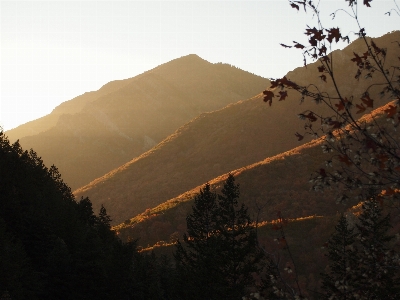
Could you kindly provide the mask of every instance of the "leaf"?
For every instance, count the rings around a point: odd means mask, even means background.
[[[357,63],[355,64],[359,65],[358,66],[362,64],[363,63],[361,57],[357,55],[354,51],[353,53],[355,57],[350,60]]]
[[[266,90],[264,91],[263,92],[264,96],[265,95],[263,100],[265,101],[263,102],[268,102],[269,100],[269,104],[271,107],[272,103],[272,100],[274,96],[274,93],[270,91]]]
[[[298,139],[298,141],[299,141],[303,140],[304,136],[300,134],[297,132],[296,131],[295,135]]]
[[[389,108],[384,110],[387,114],[388,119],[389,118],[391,118],[396,114],[397,110],[397,107],[392,105],[389,105]]]
[[[326,54],[327,49],[324,44],[320,49],[319,47],[319,56],[326,55]]]
[[[323,34],[323,30],[318,30],[314,27],[313,29],[306,29],[307,36],[308,35],[313,34],[313,38],[319,41],[321,41],[327,36]]]
[[[344,110],[345,109],[345,105],[344,105],[343,101],[341,101],[337,104],[334,105],[336,106],[338,111]]]
[[[369,94],[364,94],[364,97],[362,98],[361,99],[366,106],[372,108],[373,108],[373,102],[374,100],[369,97]]]
[[[324,65],[320,65],[322,66],[318,66],[318,71],[320,72],[324,72],[326,69]]]
[[[378,47],[377,46],[374,42],[375,41],[371,40],[371,44],[374,49],[376,55],[380,54],[381,53],[383,49],[382,49]]]
[[[333,129],[341,128],[342,124],[341,122],[337,121],[331,121],[330,120],[329,125],[331,125]]]
[[[339,28],[330,28],[332,29],[327,29],[328,35],[327,39],[331,44],[333,40],[334,38],[336,43],[340,40],[341,36]]]
[[[287,97],[288,97],[287,91],[280,91],[279,94],[281,96],[277,96],[280,97],[279,101],[285,100],[286,98]]]
[[[300,49],[304,49],[305,47],[305,46],[295,41],[292,42],[295,44],[294,47]]]
[[[321,168],[320,169],[318,173],[321,175],[319,176],[322,176],[323,178],[327,177],[327,175],[325,169]]]
[[[321,79],[322,80],[325,82],[326,82],[326,75],[322,74],[324,75],[319,76]]]
[[[363,3],[365,5],[368,7],[370,7],[372,6],[368,3],[372,1],[373,0],[364,0]]]
[[[292,48],[292,46],[290,46],[280,43],[280,45],[286,48]]]
[[[355,113],[357,114],[362,113],[366,110],[366,106],[365,108],[363,104],[358,105],[360,104],[356,104],[356,106],[359,110]]]
[[[339,155],[339,157],[338,157],[340,161],[344,163],[348,166],[352,165],[353,164],[347,155]]]
[[[343,99],[337,104],[334,105],[336,106],[338,111],[344,110],[345,108],[346,103],[348,103],[349,102],[347,98],[346,96],[345,99]]]
[[[317,121],[317,119],[311,111],[308,115],[304,115],[304,117],[309,119],[309,121],[313,122]]]
[[[293,3],[290,3],[291,7],[296,9],[299,10],[299,6]]]

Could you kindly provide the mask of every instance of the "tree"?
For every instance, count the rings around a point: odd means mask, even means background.
[[[175,256],[177,263],[177,271],[181,279],[184,277],[188,295],[181,295],[193,299],[240,299],[245,293],[245,288],[255,283],[251,273],[258,271],[258,262],[261,257],[257,247],[257,242],[254,224],[251,220],[244,205],[238,207],[239,185],[235,185],[233,175],[229,174],[222,190],[222,194],[218,196],[210,190],[210,185],[206,184],[196,197],[192,213],[187,216],[187,232],[184,236],[184,245],[178,241]]]
[[[327,273],[321,274],[322,280],[322,290],[326,299],[355,299],[351,294],[351,290],[357,280],[354,275],[354,271],[358,264],[357,250],[355,247],[356,236],[354,228],[350,228],[350,226],[345,215],[342,214],[337,225],[335,227],[335,231],[328,242],[328,252],[327,256],[330,262]]]
[[[244,294],[246,287],[253,283],[252,273],[256,272],[260,269],[257,264],[261,258],[261,254],[258,249],[257,238],[255,230],[255,226],[248,214],[247,208],[242,203],[239,207],[238,199],[240,194],[239,189],[239,184],[235,184],[235,180],[233,175],[229,174],[221,192],[222,194],[218,195],[219,203],[217,210],[217,226],[218,236],[221,246],[219,252],[219,260],[224,264],[221,269],[222,277],[225,281],[227,299],[234,299]]]
[[[335,232],[328,243],[328,256],[330,263],[328,269],[328,273],[322,274],[323,282],[322,286],[325,299],[398,299],[400,296],[400,264],[399,255],[390,249],[389,241],[393,240],[394,236],[387,234],[390,227],[389,215],[382,217],[382,209],[377,202],[372,199],[363,203],[362,210],[355,227],[351,228],[345,216],[341,216]]]
[[[317,23],[314,27],[307,26],[305,34],[308,38],[309,46],[294,42],[294,47],[302,51],[305,64],[307,59],[317,61],[320,83],[298,84],[285,77],[271,81],[271,87],[264,92],[264,101],[271,103],[274,97],[285,100],[292,89],[300,94],[301,102],[312,100],[318,104],[323,104],[323,109],[307,110],[299,114],[299,118],[305,120],[305,133],[296,133],[297,139],[302,140],[305,134],[309,134],[317,138],[321,137],[324,142],[322,149],[325,153],[336,153],[326,161],[327,168],[323,167],[314,173],[311,179],[313,189],[318,191],[328,188],[334,188],[338,191],[337,202],[344,202],[353,196],[360,200],[365,200],[380,194],[384,197],[390,198],[397,197],[400,180],[400,165],[399,136],[394,132],[400,121],[400,71],[398,64],[388,65],[388,56],[387,49],[381,47],[372,39],[367,37],[367,33],[358,20],[358,6],[362,5],[371,8],[371,0],[365,0],[362,4],[357,1],[349,0],[347,9],[338,9],[331,14],[334,19],[337,14],[345,12],[355,21],[357,37],[363,41],[365,48],[364,53],[355,53],[348,63],[354,65],[354,73],[353,82],[349,81],[339,84],[341,79],[335,66],[336,61],[333,53],[327,53],[334,43],[350,40],[349,36],[344,36],[338,27],[326,28],[323,25],[318,5],[311,1],[288,1],[292,8],[299,10],[302,5],[305,11],[311,11]],[[368,118],[358,118],[357,114],[366,113],[374,107],[374,99],[384,98],[388,101],[393,100],[383,111],[381,117],[370,113]],[[367,83],[373,80],[361,94],[353,93],[353,89],[345,88],[362,82]],[[400,46],[398,41],[391,42]],[[385,122],[386,118],[392,122]]]
[[[211,191],[210,183],[206,183],[194,200],[194,204],[192,207],[192,213],[187,216],[187,234],[185,233],[183,237],[185,246],[178,240],[176,248],[175,256],[179,278],[183,281],[181,285],[187,288],[182,288],[183,298],[188,297],[195,299],[214,299],[220,295],[220,288],[222,284],[218,268],[219,264],[218,260],[219,242],[216,229],[216,221],[217,197],[216,193]]]
[[[390,242],[394,239],[394,235],[389,235],[387,231],[391,228],[390,221],[390,215],[382,216],[382,209],[379,204],[374,198],[364,202],[362,206],[362,212],[358,218],[359,223],[356,226],[358,231],[359,257],[357,267],[354,272],[357,279],[358,294],[364,299],[375,299],[379,298],[390,299],[400,299],[400,265],[399,254],[393,251],[390,246]]]

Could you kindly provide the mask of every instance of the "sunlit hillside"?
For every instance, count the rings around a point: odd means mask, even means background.
[[[320,216],[333,216],[344,211],[357,204],[357,200],[351,200],[344,204],[336,204],[335,190],[327,191],[323,193],[310,191],[309,179],[311,174],[320,168],[326,168],[325,161],[331,158],[332,154],[324,154],[321,148],[322,140],[317,139],[289,151],[263,160],[259,162],[233,171],[236,182],[240,184],[241,200],[247,205],[254,220],[258,219],[260,222],[274,220],[278,211],[282,213],[286,218],[298,218],[315,215]],[[152,245],[161,240],[168,242],[182,236],[186,229],[186,215],[190,212],[193,201],[194,195],[199,192],[200,185],[153,208],[147,210],[133,218],[115,227],[123,240],[140,237],[140,243],[145,246],[148,244]],[[385,110],[390,104],[374,110],[373,116],[384,126],[387,122]],[[227,177],[227,173],[209,181],[213,189],[219,191]],[[363,118],[367,122],[371,122],[371,116],[367,115]],[[394,133],[394,137],[398,136]]]
[[[55,164],[59,169],[65,181],[74,189],[84,185],[127,162],[153,147],[181,126],[202,113],[219,109],[231,103],[250,98],[268,86],[268,80],[223,63],[212,64],[195,55],[188,55],[169,62],[133,78],[112,82],[106,85],[98,91],[85,94],[59,106],[48,116],[9,132],[12,139],[20,138],[22,147],[35,149],[47,165]],[[31,135],[39,130],[46,130],[37,134]]]
[[[220,110],[204,114],[186,124],[154,148],[137,158],[75,191],[76,197],[89,196],[97,209],[104,203],[114,220],[114,224],[125,220],[194,188],[222,174],[251,164],[291,149],[310,140],[304,139],[300,144],[294,136],[297,131],[302,131],[303,122],[297,118],[296,114],[308,109],[316,110],[325,115],[333,113],[325,106],[317,106],[313,103],[305,102],[298,106],[300,97],[296,91],[289,91],[287,100],[279,102],[277,98],[270,107],[262,101],[261,94],[250,99],[233,104]],[[386,61],[389,65],[395,62],[398,45],[390,42],[399,36],[399,31],[375,40],[391,49]],[[362,46],[357,40],[342,52],[336,51],[334,57],[348,57],[338,62],[337,68],[347,67],[349,58],[348,53],[362,51]],[[321,84],[317,67],[313,64],[300,68],[288,74],[294,78],[301,77],[301,74],[314,74],[315,84]],[[364,89],[375,81],[367,80],[356,80],[352,73],[342,75],[353,85],[356,92]],[[389,99],[377,97],[378,91],[371,90],[371,97],[375,97],[375,107],[386,103]],[[332,92],[332,87],[326,82],[328,92]],[[282,182],[283,186],[288,184],[286,177]],[[308,171],[315,169],[311,166],[307,165]]]

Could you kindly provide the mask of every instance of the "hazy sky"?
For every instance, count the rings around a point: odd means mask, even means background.
[[[196,54],[210,62],[224,62],[264,77],[279,77],[303,63],[301,53],[295,49],[284,49],[278,43],[292,44],[293,40],[305,43],[306,38],[303,34],[307,25],[317,25],[311,15],[291,8],[286,0],[242,1],[68,1],[0,1],[1,20],[1,80],[0,125],[6,130],[49,113],[57,105],[88,91],[96,90],[109,81],[133,77],[158,65],[191,53]],[[374,0],[370,9],[360,11],[361,24],[365,27],[368,35],[375,37],[400,28],[400,17],[393,15],[389,17],[383,14],[395,6],[393,0]],[[332,23],[330,15],[338,5],[347,8],[345,0],[321,0],[320,5],[325,27],[337,24],[346,35],[357,28],[355,22],[343,13]]]

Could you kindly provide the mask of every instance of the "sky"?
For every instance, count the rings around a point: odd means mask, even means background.
[[[195,54],[212,63],[223,62],[255,74],[268,78],[282,77],[289,71],[303,64],[301,52],[281,47],[280,43],[291,45],[293,41],[306,43],[305,29],[307,25],[316,26],[316,18],[309,13],[291,8],[287,0],[240,1],[236,0],[189,1],[88,1],[0,1],[1,71],[0,127],[7,130],[50,113],[56,106],[86,92],[97,90],[103,85],[113,80],[130,78],[176,58],[190,54]],[[359,20],[369,36],[377,37],[399,28],[400,17],[394,13],[389,17],[384,13],[396,7],[394,0],[373,0],[369,9],[359,6]],[[358,31],[356,22],[344,12],[339,12],[333,21],[330,14],[338,8],[349,8],[344,0],[319,0],[319,6],[324,28],[339,27],[343,33],[355,38],[352,32]],[[336,47],[343,48],[346,42]]]

